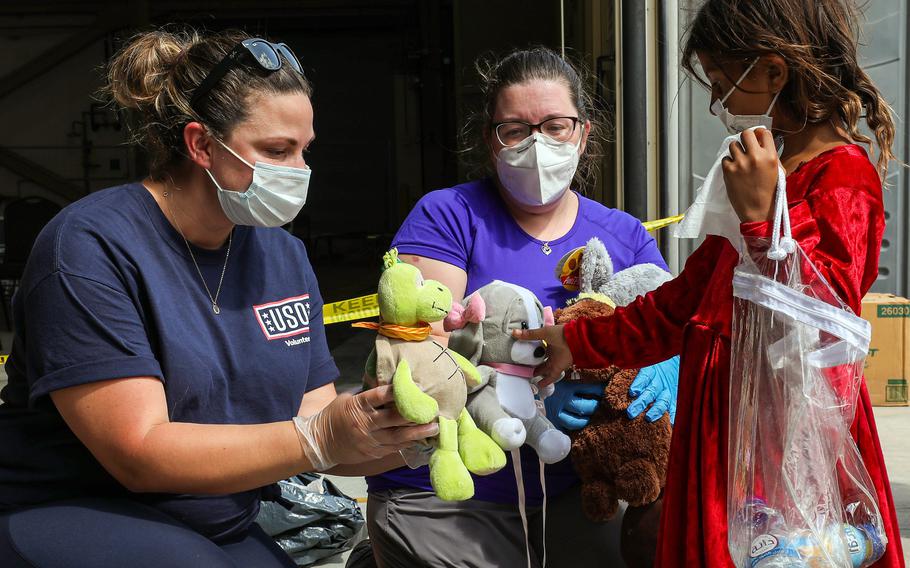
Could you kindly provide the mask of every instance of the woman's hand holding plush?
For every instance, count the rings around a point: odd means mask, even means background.
[[[317,413],[306,417],[298,416],[293,419],[305,455],[316,471],[323,471],[339,464],[353,464],[384,457],[409,447],[416,441],[435,436],[438,432],[438,424],[414,425],[402,417],[394,407],[389,405],[393,400],[391,385],[386,385],[354,395],[342,394]]]

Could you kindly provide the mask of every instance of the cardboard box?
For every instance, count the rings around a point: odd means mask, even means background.
[[[908,406],[908,379],[910,379],[910,300],[890,294],[870,293],[862,301],[862,317],[872,324],[872,336],[869,353],[866,359],[864,373],[872,404],[876,406]]]

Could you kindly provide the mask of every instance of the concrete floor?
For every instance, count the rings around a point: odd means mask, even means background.
[[[891,484],[902,540],[905,562],[910,566],[910,443],[910,407],[876,407],[874,410],[879,436],[881,442]]]
[[[877,407],[874,412],[889,474],[898,515],[906,562],[910,565],[910,443],[910,407],[893,408]],[[341,371],[341,377],[337,384],[338,391],[353,390],[359,387],[363,364],[371,348],[373,334],[364,330],[353,330],[344,324],[339,324],[328,331],[328,335],[333,354]],[[366,486],[363,478],[346,478],[331,476],[332,480],[342,491],[361,502],[361,508],[365,510]],[[320,567],[344,567],[348,552],[319,562]],[[0,332],[4,354],[8,352],[11,337],[9,333]],[[349,298],[366,289],[352,284]],[[0,370],[0,389],[6,382],[6,373]],[[343,298],[325,295],[327,301]],[[365,532],[360,537],[365,538]]]

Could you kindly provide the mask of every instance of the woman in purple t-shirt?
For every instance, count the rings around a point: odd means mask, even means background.
[[[484,179],[426,194],[410,214],[394,239],[402,259],[420,267],[424,275],[447,284],[457,301],[496,278],[528,288],[547,306],[562,307],[572,295],[553,274],[562,255],[586,243],[593,235],[603,240],[617,270],[648,262],[667,268],[653,240],[637,219],[578,195],[570,186],[582,187],[593,178],[599,147],[599,129],[583,79],[571,64],[547,48],[517,51],[502,59],[478,64],[485,103],[475,122],[481,132],[475,137],[490,171]],[[516,477],[511,462],[499,473],[475,479],[475,499],[459,503],[441,502],[432,493],[427,468],[403,468],[369,478],[368,527],[379,566],[536,566],[542,563],[543,494],[538,477],[538,460],[533,450],[522,448],[526,509],[529,516],[530,560],[521,519]],[[568,459],[545,467],[548,502],[546,538],[549,566],[599,566],[619,557],[619,520],[601,525],[588,521],[582,514],[578,479]],[[546,401],[548,418],[565,431],[586,426],[603,390],[594,385],[577,385],[564,380]],[[651,388],[633,406],[639,412],[653,402],[646,416],[655,420],[673,408],[678,358],[641,371],[652,378]],[[627,563],[635,556],[649,556],[655,545],[659,507],[635,512],[638,536],[624,541]],[[446,334],[439,328],[433,332],[443,342]]]

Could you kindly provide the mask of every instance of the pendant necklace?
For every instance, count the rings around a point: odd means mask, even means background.
[[[192,249],[181,228],[171,205],[169,191],[165,191],[163,194],[167,201],[178,232],[183,239],[189,254],[211,303],[213,314],[218,315],[221,311],[217,301],[221,290],[227,266],[231,248],[233,232],[233,227],[229,234],[228,243],[224,263],[215,293],[216,294],[212,295],[193,253]]]

